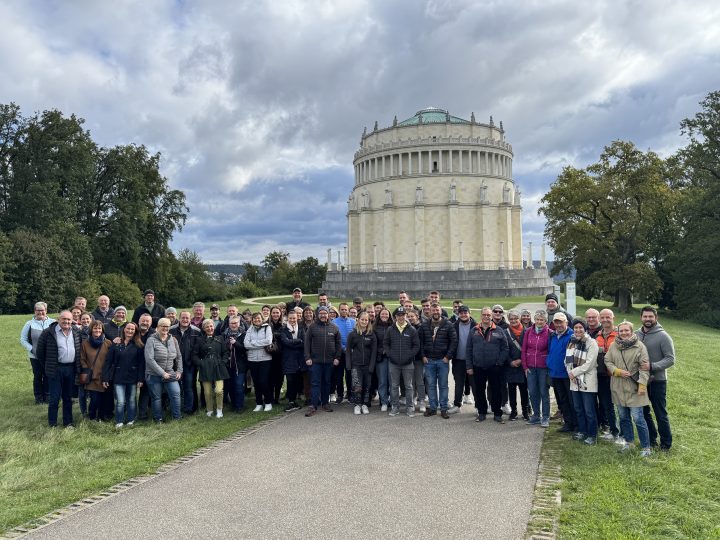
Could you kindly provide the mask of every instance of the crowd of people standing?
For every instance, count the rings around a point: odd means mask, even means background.
[[[657,311],[649,305],[641,310],[641,327],[636,331],[629,320],[615,324],[613,311],[588,309],[584,318],[575,318],[561,307],[555,294],[547,294],[544,309],[507,311],[500,305],[481,308],[477,322],[460,299],[453,301],[451,315],[441,305],[439,292],[433,291],[416,305],[405,292],[398,293],[398,307],[391,311],[381,300],[365,306],[362,298],[333,307],[326,294],[320,294],[315,308],[304,301],[301,289],[295,288],[292,301],[241,313],[236,305],[229,305],[224,319],[214,303],[207,318],[204,304],[198,301],[189,312],[157,304],[153,290],[144,291],[144,302],[134,310],[131,321],[124,306],[111,307],[108,296],[99,296],[95,310],[88,312],[86,299],[78,298],[71,309],[60,312],[57,321],[49,318],[44,302],[36,302],[34,317],[23,326],[20,341],[28,353],[33,373],[33,390],[36,403],[48,405],[48,425],[58,426],[58,409],[62,401],[62,425],[74,427],[73,400],[77,398],[82,416],[99,421],[113,419],[118,430],[150,417],[159,424],[168,416],[176,421],[203,408],[208,417],[223,418],[225,405],[242,414],[251,383],[254,387],[255,413],[270,411],[279,404],[285,387],[286,413],[305,408],[306,418],[349,401],[356,416],[369,414],[374,404],[390,416],[437,416],[447,420],[464,405],[474,404],[476,422],[484,422],[490,413],[497,424],[523,419],[530,426],[550,427],[550,387],[554,394],[562,431],[589,446],[601,439],[617,443],[622,452],[632,448],[637,431],[642,456],[650,455],[653,445],[668,451],[673,443],[666,405],[667,371],[675,362],[673,341],[657,321]],[[453,402],[449,392],[449,372],[454,376]]]

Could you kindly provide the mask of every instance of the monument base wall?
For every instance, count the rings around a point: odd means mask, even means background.
[[[328,271],[326,278],[322,285],[321,291],[325,292],[332,298],[351,298],[358,295],[365,299],[382,298],[396,298],[398,292],[404,290],[414,299],[424,298],[430,291],[437,290],[446,301],[455,298],[505,297],[522,296],[541,296],[553,291],[553,282],[546,268],[535,269],[462,270],[442,271],[384,272],[376,271],[364,272]]]

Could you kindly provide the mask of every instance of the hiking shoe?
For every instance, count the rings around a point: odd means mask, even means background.
[[[388,405],[386,404],[382,404],[381,407],[381,412],[387,412],[388,410]]]
[[[448,410],[444,409],[442,409],[441,412],[441,417],[444,419],[449,419],[449,415]]]
[[[329,404],[324,404],[326,405],[322,405],[322,410],[329,413],[334,411],[330,406]]]
[[[291,401],[288,405],[283,411],[287,413],[299,410],[300,408],[297,404],[297,403]]]
[[[460,411],[460,407],[454,405],[447,410],[448,414],[455,414],[459,412]]]
[[[542,428],[549,428],[550,426],[550,424],[549,419],[545,419],[541,421],[540,424]]]
[[[592,446],[592,445],[596,445],[596,441],[597,442],[595,437],[588,437],[583,440],[584,444]]]
[[[393,416],[393,417],[398,415],[399,413],[399,409],[392,407],[389,413],[389,416]]]
[[[366,405],[362,405],[361,408],[361,413],[364,414],[369,414],[369,407]]]
[[[414,417],[415,415],[414,407],[409,407],[406,409],[406,413],[408,417]]]
[[[315,415],[317,411],[313,406],[309,407],[305,414],[305,417],[311,417]]]
[[[527,419],[526,424],[531,425],[537,425],[541,423],[540,419],[536,417],[529,417],[531,418]]]
[[[486,414],[478,414],[475,420],[477,422],[481,422],[486,420]]]
[[[495,415],[493,419],[496,422],[501,424],[505,424],[505,420],[503,419],[502,415]]]
[[[360,415],[361,413],[361,406],[359,405],[355,405],[354,410],[354,414],[356,415]]]
[[[429,417],[437,414],[437,411],[434,409],[426,409],[424,413],[423,412],[424,417]]]

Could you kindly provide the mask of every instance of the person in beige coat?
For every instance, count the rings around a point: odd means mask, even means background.
[[[629,321],[624,321],[618,325],[618,335],[608,350],[605,357],[605,365],[611,375],[611,385],[612,399],[618,410],[621,431],[625,444],[621,447],[621,451],[626,451],[630,449],[634,440],[634,432],[632,422],[634,420],[642,449],[640,454],[645,457],[651,454],[649,434],[647,424],[643,415],[643,407],[649,404],[647,389],[649,377],[649,372],[640,369],[641,364],[648,361],[648,353],[646,347],[633,332],[633,325]]]
[[[81,370],[89,374],[85,389],[89,395],[88,417],[92,420],[100,421],[104,418],[108,418],[113,407],[112,392],[107,392],[102,382],[102,373],[108,351],[112,342],[104,336],[104,324],[100,321],[93,321],[90,325],[89,338],[81,344],[80,358]]]
[[[597,422],[596,403],[598,386],[597,375],[597,364],[598,346],[596,342],[587,332],[587,326],[585,320],[577,319],[572,322],[573,335],[566,351],[565,364],[570,381],[570,389],[578,426],[578,430],[574,438],[588,445],[596,445],[597,431]]]

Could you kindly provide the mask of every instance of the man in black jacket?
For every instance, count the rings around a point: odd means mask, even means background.
[[[467,376],[466,370],[467,350],[467,344],[477,322],[470,315],[469,307],[461,304],[458,308],[458,318],[454,324],[458,342],[455,354],[452,360],[452,372],[454,380],[454,397],[453,406],[448,410],[449,414],[455,414],[459,411],[463,403],[472,403],[470,393],[472,385],[472,377]]]
[[[294,309],[295,307],[299,307],[303,309],[309,305],[308,303],[302,300],[303,295],[301,288],[295,288],[293,291],[293,300],[285,305],[288,313]]]
[[[170,328],[170,334],[176,338],[180,347],[183,363],[183,374],[181,383],[181,387],[183,394],[182,401],[184,414],[189,415],[197,411],[198,407],[198,400],[196,378],[197,380],[197,368],[192,361],[192,354],[196,339],[201,335],[200,329],[191,324],[191,314],[187,311],[182,311],[180,315],[178,323]]]
[[[321,307],[318,314],[318,320],[309,326],[305,335],[304,351],[305,363],[309,366],[311,374],[312,404],[304,416],[310,417],[314,415],[320,407],[327,412],[333,412],[329,405],[329,398],[333,367],[339,365],[342,351],[339,329],[333,324],[329,322],[328,311],[326,307]]]
[[[57,322],[51,324],[39,337],[36,352],[36,357],[47,375],[49,384],[48,421],[50,427],[56,427],[59,403],[62,398],[63,426],[73,428],[72,395],[76,376],[80,371],[80,358],[81,340],[79,332],[73,326],[72,312],[66,310],[60,313]]]
[[[423,323],[420,328],[419,335],[422,357],[425,367],[426,387],[429,399],[429,408],[425,411],[424,416],[428,417],[436,414],[439,405],[442,418],[448,419],[448,376],[450,359],[455,356],[457,345],[457,336],[454,325],[446,318],[442,317],[440,305],[434,302],[431,306],[431,318]],[[438,401],[438,386],[439,388],[439,404]]]
[[[472,332],[467,345],[467,353],[466,368],[467,374],[474,377],[475,385],[475,400],[478,413],[477,421],[485,420],[487,412],[487,401],[485,397],[485,389],[487,384],[495,422],[505,423],[502,416],[501,386],[504,381],[504,373],[505,367],[508,362],[508,344],[504,331],[492,322],[493,311],[487,306],[481,310],[481,322]]]
[[[397,416],[399,412],[399,387],[401,374],[405,385],[406,395],[406,412],[409,417],[414,417],[413,390],[414,366],[413,361],[420,348],[420,343],[417,331],[405,319],[405,309],[401,306],[395,312],[395,323],[387,329],[384,339],[383,349],[389,360],[389,372],[391,384],[391,405],[390,416]]]
[[[134,312],[132,322],[138,323],[141,315],[146,313],[150,315],[152,319],[152,323],[151,324],[152,328],[156,328],[158,320],[166,315],[164,306],[155,302],[155,295],[153,290],[147,289],[144,293],[144,303],[137,307]]]

